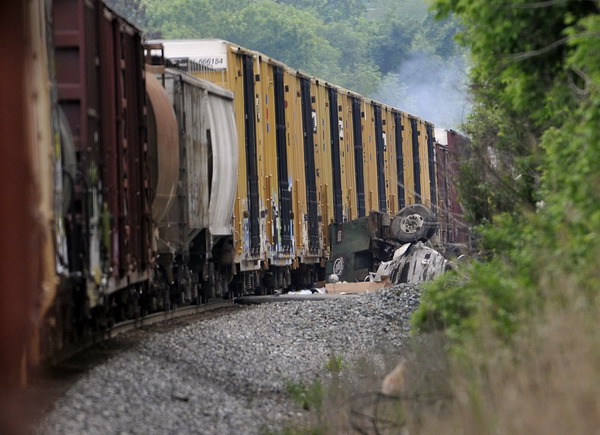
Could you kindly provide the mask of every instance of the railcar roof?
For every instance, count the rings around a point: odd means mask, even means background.
[[[386,110],[401,114],[412,119],[415,119],[426,124],[433,126],[432,122],[420,118],[414,115],[395,107],[388,105],[327,81],[293,68],[263,53],[254,50],[248,49],[228,41],[220,39],[170,39],[168,40],[157,40],[147,41],[151,44],[163,44],[166,58],[188,58],[201,63],[206,63],[211,69],[218,70],[223,70],[227,69],[227,54],[228,50],[238,51],[253,55],[261,58],[265,61],[285,68],[291,74],[308,78],[312,81],[336,89],[339,94],[344,94],[361,99],[366,103],[378,105]]]

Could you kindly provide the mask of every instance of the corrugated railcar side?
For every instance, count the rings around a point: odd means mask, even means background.
[[[96,289],[102,285],[108,294],[136,282],[148,279],[149,265],[152,261],[151,242],[152,229],[146,137],[144,68],[141,32],[104,6],[101,1],[57,0],[53,4],[54,35],[59,108],[66,115],[73,138],[77,163],[74,185],[73,199],[66,217],[67,238],[69,248],[68,268],[70,276],[78,275],[87,288],[92,307],[98,302]]]
[[[293,271],[297,285],[306,285],[323,278],[322,267],[333,254],[333,237],[328,225],[342,228],[345,223],[359,219],[368,220],[373,213],[383,217],[373,219],[368,228],[377,228],[364,249],[382,255],[379,245],[372,249],[371,241],[379,237],[390,238],[390,218],[405,206],[420,203],[431,209],[434,204],[437,189],[432,124],[375,101],[294,70],[263,54],[221,40],[178,40],[163,41],[166,57],[185,65],[199,64],[195,74],[234,91],[238,127],[240,172],[235,216],[236,238],[236,260],[240,272],[249,274],[251,279],[244,278],[244,285],[258,286],[257,277],[269,274],[278,275],[280,268]],[[427,218],[428,226],[434,218]]]

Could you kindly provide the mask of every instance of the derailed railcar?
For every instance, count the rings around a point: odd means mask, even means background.
[[[354,144],[354,162],[348,166],[354,170],[345,185],[349,196],[355,201],[356,209],[350,208],[349,218],[331,223],[329,233],[332,247],[327,273],[335,273],[340,279],[349,281],[362,280],[382,261],[386,261],[401,243],[427,239],[433,236],[437,225],[434,210],[436,192],[435,161],[433,146],[433,125],[389,106],[350,95],[350,112],[347,117],[353,127],[353,135],[346,147],[346,155]]]
[[[195,74],[234,91],[239,137],[239,176],[234,218],[238,292],[264,290],[291,285],[305,286],[324,278],[324,264],[335,262],[337,253],[347,251],[346,238],[342,236],[348,222],[368,219],[374,213],[378,215],[360,228],[372,228],[365,246],[355,247],[365,254],[364,263],[371,267],[390,253],[399,241],[426,239],[435,232],[435,217],[432,209],[436,202],[435,150],[433,144],[433,125],[393,108],[294,70],[267,56],[221,40],[163,41],[166,57]],[[398,215],[393,227],[391,217],[407,206],[412,207]]]

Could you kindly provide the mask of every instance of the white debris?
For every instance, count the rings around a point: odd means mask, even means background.
[[[426,246],[421,242],[413,244],[409,243],[404,245],[395,252],[392,260],[388,262],[382,262],[377,271],[371,280],[378,283],[388,277],[393,284],[404,283],[409,283],[416,284],[431,280],[443,272],[448,269],[448,262],[441,253],[432,248]]]

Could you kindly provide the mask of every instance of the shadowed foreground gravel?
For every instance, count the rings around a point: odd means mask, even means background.
[[[157,334],[91,370],[69,389],[40,424],[38,434],[165,434],[169,433],[230,434],[256,434],[278,429],[285,421],[297,416],[298,410],[286,393],[286,383],[312,379],[323,370],[330,356],[340,356],[346,361],[366,355],[374,356],[382,349],[389,351],[400,347],[408,335],[410,315],[419,303],[419,291],[413,286],[402,284],[377,293],[360,296],[346,296],[321,301],[287,302],[261,305],[239,311],[229,315],[193,323],[179,329]]]

